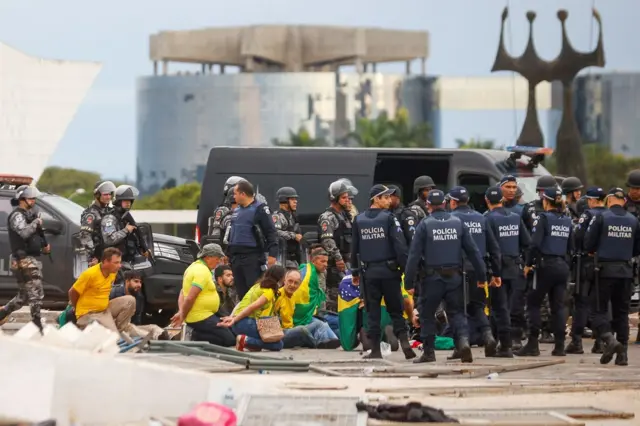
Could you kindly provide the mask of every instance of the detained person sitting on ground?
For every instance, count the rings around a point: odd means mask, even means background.
[[[133,296],[127,295],[110,300],[111,289],[117,273],[121,266],[121,252],[117,248],[109,247],[102,251],[101,262],[87,269],[81,274],[68,292],[70,303],[75,313],[77,327],[83,328],[95,321],[115,332],[124,331],[133,336],[140,337],[131,327],[131,320],[136,310],[136,302]]]
[[[235,308],[231,315],[223,318],[218,327],[231,328],[236,335],[236,349],[242,352],[246,349],[250,351],[260,351],[264,349],[272,351],[280,351],[283,347],[283,341],[269,343],[262,341],[258,330],[257,321],[262,318],[274,316],[274,308],[280,285],[285,275],[285,267],[276,264],[269,267],[255,285],[252,286]]]
[[[192,340],[199,341],[204,341],[224,347],[232,347],[235,343],[235,337],[229,329],[218,327],[222,319],[217,315],[220,304],[220,299],[213,278],[212,270],[216,268],[225,255],[220,245],[212,243],[203,246],[197,255],[197,260],[190,265],[184,273],[182,288],[178,299],[179,311],[172,319],[172,325],[179,326],[185,323],[193,329]]]
[[[234,279],[232,269],[229,265],[218,265],[214,271],[214,276],[216,287],[220,300],[220,307],[218,313],[220,317],[229,316],[239,301],[238,296],[234,284]]]

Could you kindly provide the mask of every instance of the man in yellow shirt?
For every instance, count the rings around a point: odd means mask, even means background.
[[[121,252],[116,248],[111,247],[105,249],[102,254],[101,262],[89,268],[82,273],[68,292],[70,303],[75,312],[78,327],[83,328],[93,321],[97,321],[103,326],[115,332],[122,331],[131,332],[130,322],[135,312],[136,302],[133,296],[127,295],[110,301],[109,296],[117,273],[121,266]]]
[[[197,260],[188,267],[183,276],[182,290],[179,296],[179,311],[172,320],[172,324],[181,324],[185,322],[193,329],[192,340],[201,341],[206,341],[213,344],[225,347],[235,346],[236,342],[235,336],[229,328],[217,326],[221,318],[217,315],[220,305],[220,299],[213,278],[213,270],[220,264],[225,255],[220,245],[211,243],[203,246],[197,256]]]

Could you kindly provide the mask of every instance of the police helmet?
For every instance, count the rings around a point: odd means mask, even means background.
[[[95,184],[94,188],[94,192],[93,190],[94,195],[109,194],[113,195],[117,189],[114,183],[110,181],[99,181]]]
[[[435,188],[435,184],[433,180],[430,176],[422,175],[424,176],[420,176],[414,180],[413,188],[414,194],[418,194],[421,190],[428,188]]]
[[[130,185],[121,185],[116,188],[115,195],[115,201],[123,201],[125,200],[134,201],[138,198],[139,193],[138,189]]]
[[[561,188],[564,194],[567,194],[581,189],[584,187],[582,183],[579,178],[575,177],[567,177],[562,181]]]
[[[279,189],[278,189],[276,193],[276,197],[278,202],[281,203],[286,203],[291,198],[298,198],[298,195],[295,189],[291,187],[283,187]]]
[[[40,194],[40,193],[36,187],[25,185],[19,187],[16,191],[16,193],[15,198],[19,200],[22,199],[26,199],[37,198]]]
[[[626,186],[632,188],[640,188],[640,169],[635,169],[637,170],[633,170],[628,174],[627,179]]]
[[[231,176],[226,180],[224,185],[223,188],[223,192],[224,196],[227,196],[230,190],[239,182],[246,179],[243,178],[238,176]]]
[[[521,187],[519,186],[517,186],[516,195],[515,193],[515,198],[521,198],[524,194]]]
[[[557,187],[557,183],[555,178],[553,177],[555,176],[548,175],[544,175],[546,176],[542,176],[537,180],[536,189],[538,191],[543,190],[547,188]]]
[[[354,197],[358,194],[358,190],[353,185],[349,179],[344,178],[336,181],[330,184],[329,189],[329,197],[331,201],[336,201],[343,193],[348,193],[350,197]]]

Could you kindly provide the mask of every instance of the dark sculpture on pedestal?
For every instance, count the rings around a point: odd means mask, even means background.
[[[599,25],[599,35],[596,48],[590,53],[578,53],[571,45],[566,32],[567,11],[559,10],[557,14],[562,26],[562,48],[557,58],[551,61],[544,61],[537,54],[533,40],[533,22],[536,16],[535,12],[529,11],[527,15],[530,27],[529,41],[523,54],[519,57],[515,58],[506,51],[504,44],[504,31],[509,9],[505,8],[502,15],[502,25],[498,50],[492,71],[513,71],[519,73],[529,82],[529,93],[526,117],[517,144],[528,146],[545,146],[537,115],[535,88],[541,81],[561,81],[563,86],[563,113],[556,140],[556,155],[559,175],[576,176],[586,183],[586,172],[582,150],[582,143],[575,119],[573,108],[573,93],[572,84],[575,77],[582,69],[592,66],[602,67],[605,65],[601,19],[599,14],[594,8],[593,15]]]

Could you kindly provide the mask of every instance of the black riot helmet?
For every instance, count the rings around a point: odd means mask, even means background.
[[[330,201],[334,202],[338,200],[341,195],[345,193],[348,193],[350,197],[354,197],[358,194],[358,190],[354,187],[350,180],[343,178],[331,183],[328,189]]]
[[[557,187],[557,183],[555,177],[550,175],[544,175],[546,176],[542,176],[537,180],[536,189],[538,191],[546,189],[546,188]]]
[[[138,189],[130,185],[121,185],[116,188],[115,195],[115,199],[114,204],[117,206],[121,206],[123,201],[127,200],[133,203],[137,198],[139,194]]]
[[[278,203],[287,203],[290,198],[298,198],[298,195],[295,189],[291,187],[283,187],[279,189],[278,189],[276,193],[276,196]]]
[[[109,194],[113,197],[116,190],[116,187],[114,183],[110,181],[98,181],[94,186],[93,192],[95,197],[98,198],[103,194]]]
[[[420,193],[423,189],[428,189],[435,188],[435,184],[433,180],[430,176],[422,175],[424,176],[420,176],[414,180],[413,189],[414,195],[416,195]]]
[[[578,190],[583,189],[583,185],[579,178],[575,177],[567,177],[562,181],[561,186],[562,191],[565,195]]]
[[[245,180],[247,180],[243,178],[238,176],[231,176],[226,180],[224,185],[223,188],[223,195],[226,197],[236,184],[241,181]]]
[[[635,170],[630,171],[627,177],[627,181],[626,183],[627,187],[632,188],[640,188],[640,169],[635,169]]]

